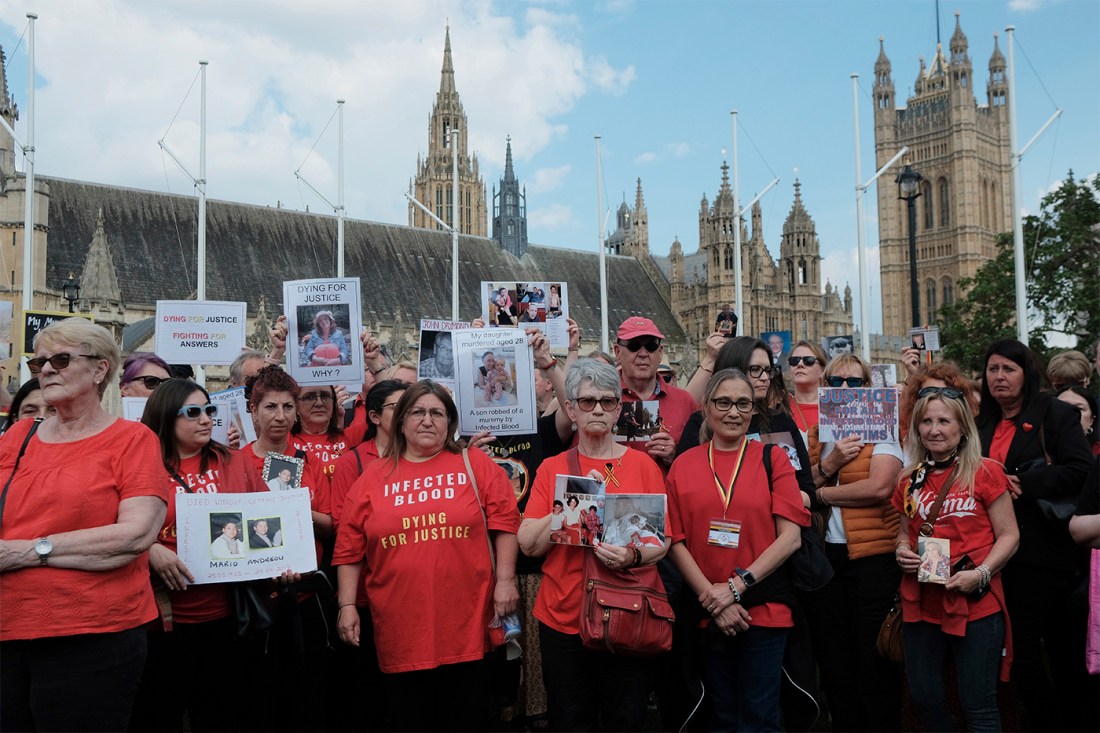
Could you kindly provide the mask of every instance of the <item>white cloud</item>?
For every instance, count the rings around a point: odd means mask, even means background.
[[[588,59],[588,65],[586,77],[594,83],[597,88],[616,96],[620,96],[626,93],[627,89],[636,78],[636,71],[633,65],[628,66],[620,70],[613,68],[603,56],[593,56]]]
[[[1011,10],[1019,12],[1028,12],[1036,10],[1044,4],[1044,0],[1009,0],[1008,6]]]
[[[563,228],[571,224],[573,220],[573,214],[570,207],[559,204],[555,204],[549,207],[531,210],[528,214],[529,231],[554,230]]]
[[[651,163],[657,160],[658,157],[656,153],[652,152],[644,152],[634,158],[634,163],[640,165]]]
[[[533,194],[541,193],[553,190],[560,187],[565,181],[572,169],[572,165],[565,165],[555,168],[545,168],[537,170],[531,178],[531,182],[527,187],[529,192]]]
[[[666,145],[666,151],[675,158],[682,159],[686,157],[692,153],[693,149],[690,143],[684,142],[674,142]]]

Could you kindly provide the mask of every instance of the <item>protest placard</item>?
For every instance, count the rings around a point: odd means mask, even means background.
[[[537,416],[533,375],[533,353],[526,333],[513,329],[452,331],[456,369],[456,398],[459,415],[459,429],[464,436],[487,430],[496,435],[534,433]]]
[[[455,389],[455,363],[453,342],[451,332],[458,330],[466,330],[471,328],[470,324],[465,322],[422,319],[420,323],[420,343],[418,363],[418,379],[430,379],[444,385],[454,393]]]
[[[939,327],[933,326],[925,328],[911,328],[908,333],[912,347],[922,351],[938,351],[941,349],[940,340]]]
[[[665,536],[666,500],[665,494],[607,494],[603,511],[604,525],[602,542],[613,545],[642,548],[648,546],[663,547]]]
[[[183,493],[175,495],[178,555],[192,573],[197,584],[244,581],[276,577],[287,570],[303,573],[317,569],[309,491],[300,490],[281,492],[229,493]]]
[[[57,321],[73,317],[79,317],[94,322],[93,318],[90,314],[31,310],[25,310],[22,316],[21,327],[22,337],[19,341],[22,345],[22,355],[29,357],[34,355],[33,341],[36,335],[49,325]]]
[[[12,356],[12,337],[13,303],[10,301],[0,301],[0,359],[6,359]]]
[[[208,301],[181,301],[157,300],[156,305],[155,332],[155,353],[170,364],[231,365],[245,345],[247,325],[247,304],[242,302]]]
[[[148,397],[121,397],[122,407],[122,417],[127,420],[140,422],[142,418]]]
[[[895,364],[873,364],[870,366],[871,374],[871,387],[895,387],[897,384],[897,372]]]
[[[363,379],[363,355],[359,340],[361,329],[361,310],[358,278],[316,279],[284,282],[284,309],[288,320],[287,369],[300,384],[318,384],[361,383]]]
[[[241,386],[209,394],[210,402],[219,405],[219,411],[215,418],[211,436],[212,440],[228,445],[228,429],[231,424],[236,425],[240,436],[240,444],[245,445],[256,440],[255,427],[248,409],[245,394],[245,388]]]
[[[519,282],[513,281],[485,281],[481,282],[480,297],[482,318],[487,328],[517,328],[521,330],[532,326],[546,333],[552,348],[567,348],[569,340],[567,319],[569,315],[567,283],[559,281],[535,282],[527,281]]]
[[[893,443],[898,441],[898,392],[896,388],[861,388],[822,388],[818,389],[819,405],[819,438],[822,443],[833,442],[850,435],[857,435],[864,443]]]
[[[772,361],[772,366],[785,373],[789,373],[791,366],[786,362],[791,349],[791,331],[771,331],[760,333],[759,339],[767,345]]]

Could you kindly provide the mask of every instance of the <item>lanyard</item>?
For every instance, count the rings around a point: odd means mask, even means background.
[[[791,400],[801,420],[800,430],[804,432],[808,432],[808,423],[795,395],[791,395]]]
[[[725,518],[728,507],[732,499],[736,481],[742,465],[747,443],[747,436],[743,436],[735,466],[727,489],[719,477],[715,468],[713,456],[713,440],[708,444],[708,459],[719,495],[723,505],[723,518]]]

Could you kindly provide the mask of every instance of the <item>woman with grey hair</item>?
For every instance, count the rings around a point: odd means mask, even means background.
[[[35,357],[27,361],[30,372],[38,377],[44,399],[57,413],[43,421],[26,420],[16,423],[0,442],[0,592],[4,596],[0,619],[0,730],[126,730],[147,652],[145,624],[157,618],[146,552],[156,539],[165,517],[170,478],[163,467],[158,437],[143,424],[114,417],[101,405],[102,394],[117,373],[121,358],[117,344],[108,330],[80,318],[69,318],[47,326],[34,338]]]
[[[578,435],[578,444],[572,450],[544,460],[537,472],[519,535],[520,548],[529,556],[545,556],[543,567],[544,576],[533,614],[539,620],[544,678],[548,696],[548,713],[553,730],[637,730],[643,726],[653,667],[646,660],[623,657],[584,648],[580,639],[579,620],[582,595],[584,552],[594,552],[597,559],[615,571],[656,563],[667,551],[667,546],[626,547],[602,543],[593,549],[551,545],[551,519],[557,475],[580,473],[605,481],[607,493],[664,494],[664,481],[660,468],[647,454],[614,442],[613,430],[621,411],[621,381],[615,368],[594,359],[580,359],[571,366],[566,376],[566,410]],[[599,694],[592,694],[592,670],[600,670]]]

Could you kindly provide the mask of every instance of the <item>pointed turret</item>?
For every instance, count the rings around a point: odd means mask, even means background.
[[[1006,61],[999,47],[999,35],[994,32],[994,49],[989,62],[989,79],[987,83],[987,100],[990,107],[1005,107],[1007,98],[1007,81],[1006,72],[1007,66]]]
[[[6,76],[6,57],[1,46],[0,49],[0,114],[13,129],[19,117],[18,108],[10,98]],[[5,180],[12,177],[15,172],[15,142],[12,136],[6,130],[0,129],[0,184]]]
[[[884,36],[879,36],[880,52],[874,67],[875,79],[873,87],[873,94],[876,110],[893,109],[895,102],[895,91],[892,79],[892,67],[884,49]]]
[[[528,244],[525,191],[521,189],[514,171],[510,134],[506,139],[506,160],[504,177],[500,180],[499,193],[494,189],[492,200],[493,211],[492,228],[492,236],[503,249],[521,259],[527,251]]]
[[[960,15],[960,11],[956,10],[955,13],[956,27],[949,44],[951,55],[951,63],[953,64],[968,60],[968,40],[961,28]]]
[[[513,161],[510,134],[506,138],[506,160],[504,176],[504,181],[514,181],[515,177],[513,167]]]
[[[105,307],[117,307],[121,301],[121,293],[117,273],[105,232],[103,211],[100,207],[97,215],[96,226],[81,275],[81,301],[87,304],[87,311]]]
[[[950,41],[950,64],[952,84],[952,91],[958,93],[956,99],[965,103],[972,102],[973,98],[972,82],[973,78],[972,64],[968,54],[968,40],[961,28],[959,10],[955,12],[956,23],[955,31]]]
[[[456,94],[456,90],[454,68],[453,64],[449,31],[449,26],[447,24],[445,34],[445,45],[441,77],[440,89],[439,91],[440,95],[451,95]]]

